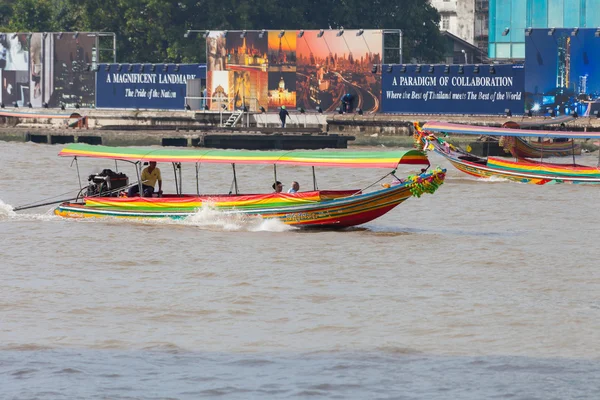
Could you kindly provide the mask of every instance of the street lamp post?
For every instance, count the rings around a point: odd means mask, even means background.
[[[463,48],[461,51],[463,53],[464,57],[464,64],[468,64],[468,57],[466,52]]]

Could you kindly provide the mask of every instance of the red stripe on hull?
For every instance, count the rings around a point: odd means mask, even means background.
[[[313,222],[294,224],[296,226],[315,226],[322,227],[343,228],[355,226],[369,222],[387,213],[402,202],[393,205],[384,207],[374,210],[357,214],[341,217],[333,218],[321,221],[317,225]]]

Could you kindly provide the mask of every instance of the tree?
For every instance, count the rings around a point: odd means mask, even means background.
[[[9,22],[12,16],[13,10],[13,6],[12,1],[6,1],[0,3],[0,32],[4,32],[9,30],[8,27]]]
[[[20,0],[12,3],[11,11],[7,13],[9,15],[6,30],[14,32],[42,32],[51,30],[51,8],[52,6],[50,0]]]
[[[118,60],[122,62],[201,62],[205,60],[204,40],[187,38],[182,37],[187,29],[201,30],[276,29],[325,29],[329,28],[400,29],[403,33],[404,61],[437,62],[442,58],[444,51],[444,41],[438,29],[440,15],[426,0],[375,0],[368,2],[361,0],[306,0],[302,2],[292,2],[288,0],[266,0],[259,2],[247,0],[5,0],[0,5],[0,27],[6,31],[47,31],[114,32],[117,37]]]

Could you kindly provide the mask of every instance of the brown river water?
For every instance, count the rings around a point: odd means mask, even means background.
[[[410,199],[381,218],[363,226],[342,231],[301,231],[271,221],[227,219],[209,208],[182,222],[134,222],[110,220],[65,220],[51,215],[52,206],[15,213],[10,208],[39,200],[68,198],[79,186],[76,170],[70,159],[56,157],[60,146],[0,142],[0,399],[196,399],[201,398],[456,399],[597,399],[600,392],[600,210],[600,186],[564,185],[535,186],[505,182],[483,182],[460,173],[437,155],[431,155],[432,164],[449,168],[446,182],[435,194]],[[320,188],[362,188],[388,172],[379,170],[317,169]],[[268,192],[273,178],[271,167],[237,166],[241,191]],[[233,178],[228,166],[201,166],[202,192],[228,192]],[[293,179],[307,189],[313,180],[309,168],[278,168],[278,178],[288,187]],[[79,160],[82,184],[88,174],[115,166],[112,161]],[[192,165],[184,170],[184,191],[195,192],[195,173]],[[160,164],[167,192],[174,189],[171,165]],[[598,155],[583,155],[584,163],[596,164]],[[119,169],[134,177],[131,167],[119,165]]]

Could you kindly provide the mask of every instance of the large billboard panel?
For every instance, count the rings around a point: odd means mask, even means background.
[[[378,112],[381,92],[381,75],[372,71],[373,64],[380,64],[383,39],[382,31],[359,31],[355,30],[341,31],[281,31],[212,31],[207,38],[207,83],[215,104],[209,103],[211,111],[224,106],[229,109],[239,109],[245,106],[252,110],[266,109],[275,110],[282,106],[293,108],[300,107],[311,111],[319,107],[324,111],[332,111],[341,106],[341,99],[346,93],[351,95],[353,108],[360,108],[366,112]]]
[[[576,30],[572,29],[533,29],[525,36],[526,56],[526,107],[535,111],[546,114],[553,111],[557,115],[567,115],[576,112],[580,115],[590,115],[596,110],[600,111],[600,40],[596,35],[596,28],[590,29],[581,28]]]
[[[77,104],[83,107],[90,107],[94,106],[95,82],[95,75],[92,71],[88,71],[88,66],[95,62],[95,38],[84,34],[81,34],[76,37],[73,35],[65,35],[60,39],[53,40],[53,88],[49,96],[48,103],[50,107],[59,107],[62,103],[67,107],[72,107]],[[54,35],[48,37],[54,38]]]
[[[206,79],[206,67],[202,64],[186,64],[182,65],[166,64],[98,64],[96,92],[96,108],[150,109],[184,110],[188,79]]]
[[[384,65],[382,75],[382,111],[388,113],[475,114],[504,114],[507,109],[516,114],[524,111],[524,70],[523,65],[412,65]]]
[[[332,111],[341,106],[341,97],[348,93],[353,97],[353,108],[360,108],[366,112],[379,112],[379,101],[381,90],[381,77],[380,72],[372,73],[373,64],[380,64],[383,41],[383,33],[379,30],[364,31],[358,36],[359,31],[353,30],[342,31],[328,30],[323,32],[315,31],[307,31],[298,41],[297,47],[298,97],[298,105],[308,109],[314,109],[319,106],[325,111]]]
[[[85,35],[37,33],[0,33],[0,102],[10,106],[16,102],[20,108],[31,103],[32,107],[42,107],[45,102],[51,107],[58,107],[63,104],[69,108],[77,104],[84,107],[94,106],[94,73],[88,71],[88,65],[94,61],[95,53],[95,38]]]
[[[31,86],[30,71],[30,60],[29,37],[27,34],[14,33],[2,33],[0,36],[0,81],[1,85],[0,98],[0,102],[7,105],[11,105],[16,102],[21,107],[30,102],[30,90]]]

